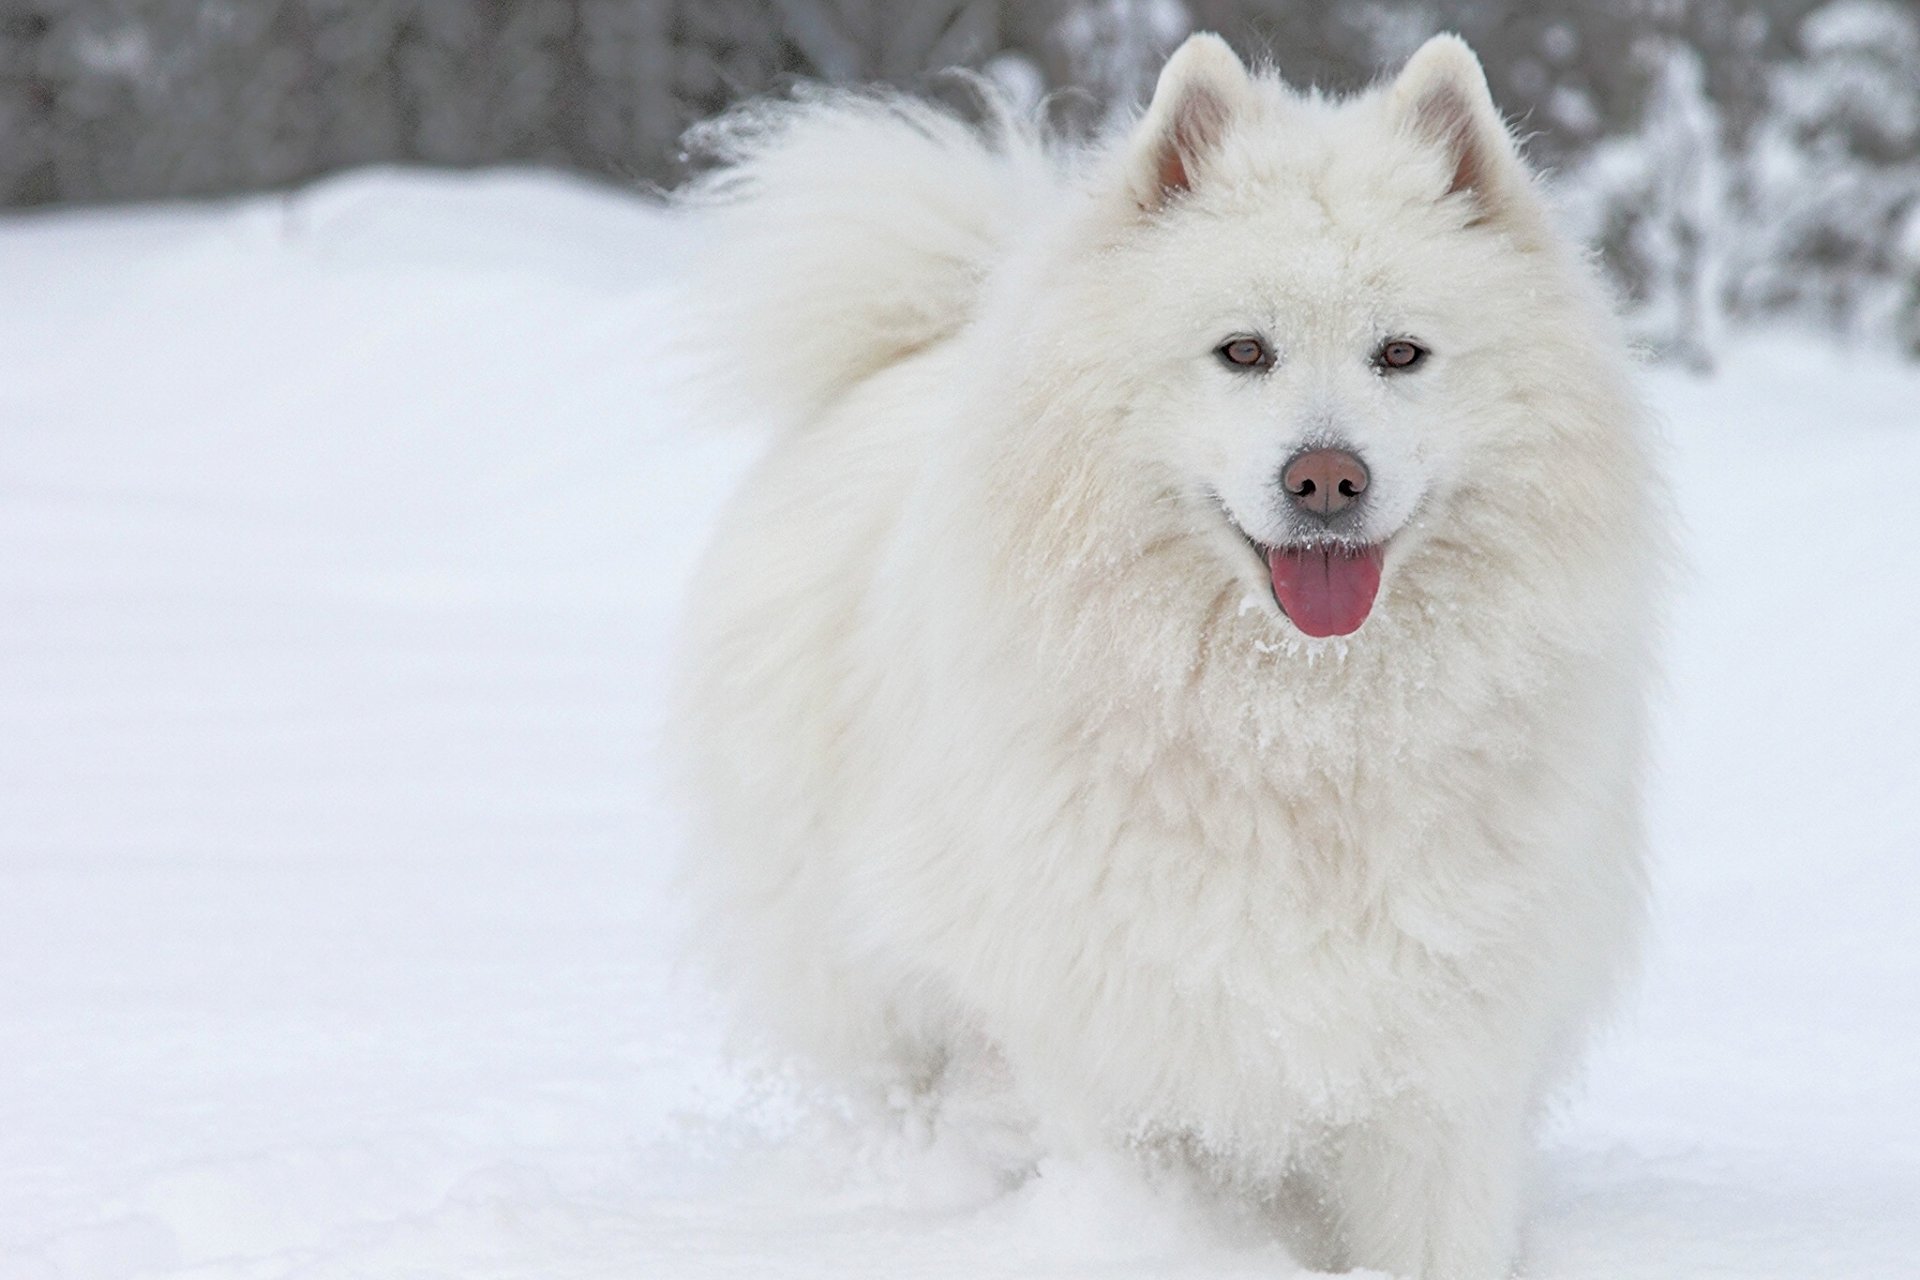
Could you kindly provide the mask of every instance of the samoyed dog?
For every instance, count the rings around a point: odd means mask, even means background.
[[[849,1088],[1004,1100],[1047,1153],[1119,1148],[1197,1169],[1249,1202],[1318,1217],[1319,1263],[1446,1280],[1505,1276],[1516,1255],[1530,1119],[1628,964],[1643,907],[1640,781],[1664,504],[1622,340],[1582,255],[1563,243],[1466,44],[1438,36],[1380,88],[1345,101],[1297,93],[1201,34],[1173,54],[1138,125],[1102,146],[1061,149],[1014,123],[982,128],[908,99],[820,93],[735,114],[699,139],[720,163],[689,195],[708,231],[693,290],[716,416],[745,403],[780,432],[724,517],[692,591],[677,730],[695,812],[691,880],[707,911],[703,932],[754,1023]]]

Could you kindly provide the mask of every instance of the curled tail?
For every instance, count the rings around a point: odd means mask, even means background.
[[[744,393],[755,411],[785,425],[804,421],[860,380],[958,331],[971,318],[983,280],[1034,194],[1051,186],[1051,167],[1037,139],[1002,110],[990,126],[979,128],[940,108],[894,95],[816,89],[794,99],[750,104],[693,131],[688,146],[719,166],[690,185],[678,199],[698,217],[687,322],[701,348],[698,359],[729,392]]]

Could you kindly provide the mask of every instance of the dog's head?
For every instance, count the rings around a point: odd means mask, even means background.
[[[1589,296],[1566,297],[1567,265],[1554,249],[1543,207],[1468,47],[1452,36],[1428,41],[1390,84],[1346,102],[1293,94],[1272,77],[1251,75],[1220,39],[1194,36],[1168,62],[1146,114],[1118,152],[1106,214],[1113,229],[1081,289],[1109,299],[1093,331],[1123,387],[1128,438],[1212,524],[1231,571],[1265,583],[1292,625],[1308,636],[1347,635],[1365,624],[1381,588],[1457,492],[1501,486],[1533,398],[1555,396],[1556,360],[1591,327],[1556,323],[1557,309],[1592,306]]]

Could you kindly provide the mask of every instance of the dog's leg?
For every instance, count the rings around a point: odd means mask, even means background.
[[[957,1040],[940,1084],[938,1131],[950,1141],[971,1151],[1007,1185],[1015,1185],[1030,1176],[1043,1151],[1036,1116],[1028,1100],[1021,1095],[998,1048],[977,1034],[962,1034]]]
[[[1501,1280],[1510,1275],[1517,1247],[1519,1185],[1525,1150],[1525,1106],[1519,1100],[1443,1111],[1425,1100],[1404,1100],[1343,1134],[1336,1160],[1335,1206],[1350,1265],[1423,1280]]]

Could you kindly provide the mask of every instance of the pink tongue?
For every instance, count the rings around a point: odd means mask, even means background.
[[[1354,549],[1335,547],[1269,549],[1268,558],[1273,592],[1282,609],[1303,633],[1314,638],[1349,634],[1358,629],[1368,617],[1380,583],[1382,556],[1379,546]]]

